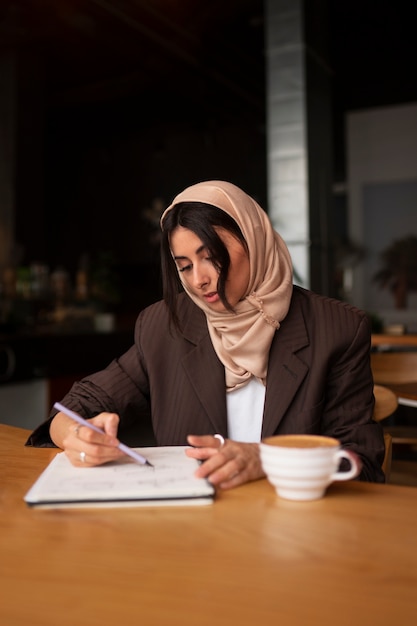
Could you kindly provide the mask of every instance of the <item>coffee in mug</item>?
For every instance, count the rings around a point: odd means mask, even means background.
[[[262,440],[260,444],[260,456],[263,469],[269,481],[275,488],[278,495],[283,498],[293,500],[311,500],[318,499],[324,496],[326,489],[333,481],[343,481],[353,479],[360,473],[361,465],[359,457],[354,453],[341,447],[340,441],[334,438],[318,435],[297,434],[293,435],[277,435]],[[350,469],[346,471],[340,471],[339,466],[342,459],[349,461]]]

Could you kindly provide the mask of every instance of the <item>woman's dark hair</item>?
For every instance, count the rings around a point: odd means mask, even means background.
[[[230,264],[230,258],[227,248],[216,231],[215,227],[225,229],[238,239],[247,251],[247,245],[239,226],[233,218],[219,208],[209,204],[198,202],[179,202],[167,214],[162,223],[161,258],[161,264],[163,288],[163,296],[170,312],[172,322],[179,330],[179,322],[177,312],[177,297],[182,288],[175,262],[172,256],[170,245],[170,236],[176,228],[180,226],[188,229],[198,236],[210,254],[213,264],[219,270],[218,287],[218,294],[223,304],[228,310],[233,311],[233,309],[227,300],[225,292],[225,286]]]

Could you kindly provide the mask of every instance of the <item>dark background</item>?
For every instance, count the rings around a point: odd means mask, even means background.
[[[49,0],[4,0],[0,8],[0,53],[17,59],[15,221],[16,256],[21,265],[43,260],[53,269],[62,264],[74,276],[83,254],[93,256],[103,251],[112,252],[122,282],[123,308],[135,310],[159,296],[157,229],[146,216],[150,208],[166,205],[182,188],[203,179],[222,178],[240,185],[267,209],[264,0]],[[344,123],[348,111],[417,101],[415,66],[417,55],[412,1],[309,0],[306,27],[306,42],[320,36],[320,50],[332,81],[334,144],[334,184],[346,181]]]

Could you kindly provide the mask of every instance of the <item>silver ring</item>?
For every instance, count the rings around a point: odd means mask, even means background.
[[[82,451],[82,452],[79,453],[80,461],[83,463],[85,463],[86,455],[86,453]]]
[[[220,441],[220,444],[219,449],[223,447],[225,443],[225,441],[224,437],[220,434],[215,434],[214,437]]]

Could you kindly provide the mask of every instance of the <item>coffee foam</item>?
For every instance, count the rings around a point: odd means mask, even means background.
[[[319,435],[305,435],[302,434],[298,435],[278,435],[267,438],[262,441],[261,443],[277,447],[294,448],[308,448],[331,447],[337,447],[341,444],[337,439]]]

